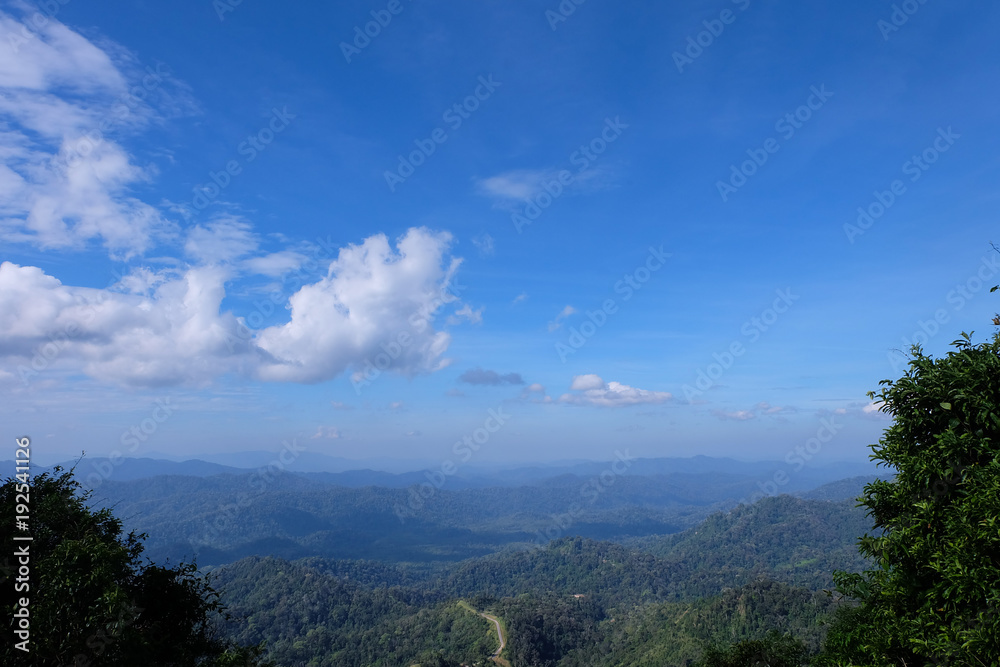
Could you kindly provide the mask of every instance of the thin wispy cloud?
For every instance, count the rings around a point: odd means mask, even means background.
[[[565,319],[577,312],[575,308],[570,305],[567,305],[556,315],[555,319],[548,323],[548,331],[551,333],[561,328]]]

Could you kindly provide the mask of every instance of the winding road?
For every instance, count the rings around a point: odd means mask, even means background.
[[[494,662],[504,667],[510,667],[510,663],[500,656],[506,645],[506,640],[503,634],[503,629],[499,619],[484,612],[480,612],[476,610],[464,601],[460,601],[459,605],[463,607],[469,611],[478,615],[493,623],[496,629],[499,642],[499,646],[491,657]]]
[[[495,661],[498,659],[506,644],[501,625],[499,621],[496,617],[489,615],[484,612],[480,612],[479,615],[492,622],[495,626],[497,631],[499,642],[499,647],[495,652],[492,657]]]

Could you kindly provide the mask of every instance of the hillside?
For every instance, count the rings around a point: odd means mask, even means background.
[[[681,474],[649,477],[623,476],[607,487],[594,487],[594,481],[566,475],[539,485],[456,490],[440,489],[424,498],[419,487],[404,489],[375,487],[353,488],[325,484],[317,478],[284,473],[251,474],[204,477],[158,477],[127,482],[105,481],[93,498],[103,506],[113,507],[129,528],[151,534],[148,548],[155,558],[197,558],[201,565],[217,565],[254,555],[274,555],[291,559],[313,556],[340,559],[373,559],[394,562],[448,562],[484,555],[510,547],[544,544],[565,534],[608,540],[678,532],[696,524],[714,511],[730,506],[754,487],[750,478],[730,475]]]
[[[662,559],[672,571],[684,573],[682,588],[688,595],[712,595],[725,587],[742,585],[762,576],[815,590],[833,587],[831,573],[836,570],[859,571],[867,564],[857,553],[857,539],[871,529],[871,521],[853,501],[831,502],[798,499],[790,496],[764,498],[753,505],[743,505],[728,512],[714,514],[698,526],[675,535],[634,540],[630,544]]]

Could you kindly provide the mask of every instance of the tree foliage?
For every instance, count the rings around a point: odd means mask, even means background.
[[[874,561],[875,568],[859,574],[837,573],[839,590],[860,601],[860,608],[842,610],[826,645],[829,664],[900,665],[911,667],[942,664],[980,666],[1000,664],[1000,468],[1000,333],[987,343],[974,345],[965,333],[947,356],[939,359],[929,358],[917,346],[905,375],[897,381],[883,381],[881,391],[870,394],[894,420],[873,450],[873,459],[897,472],[894,481],[877,481],[867,486],[862,500],[880,534],[862,537],[858,550]]]
[[[762,639],[743,641],[724,649],[709,647],[703,656],[693,667],[800,667],[806,663],[807,649],[801,641],[788,635],[781,635],[776,632],[771,632]]]
[[[25,653],[6,640],[0,647],[0,663],[7,665],[178,666],[197,665],[235,667],[256,664],[261,649],[233,647],[214,636],[214,618],[222,609],[216,593],[191,563],[168,567],[142,561],[144,534],[122,534],[120,521],[107,509],[92,511],[87,505],[89,494],[81,492],[70,474],[57,469],[30,480],[10,478],[0,488],[0,533],[7,558],[0,600],[8,618],[12,618],[21,598],[28,600],[30,640]],[[20,534],[33,540],[15,542],[13,520],[18,502],[22,503],[28,495],[28,531]],[[10,560],[10,555],[28,543],[27,566],[31,571],[19,592],[11,580],[23,563]]]

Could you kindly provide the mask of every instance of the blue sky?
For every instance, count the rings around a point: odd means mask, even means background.
[[[462,439],[480,437],[477,462],[612,458],[624,446],[637,456],[727,455],[745,459],[780,458],[822,434],[816,461],[863,460],[887,422],[865,397],[882,379],[899,377],[910,341],[940,355],[962,330],[987,335],[999,301],[988,289],[1000,281],[997,226],[999,154],[996,128],[999,8],[968,2],[782,2],[759,0],[660,3],[550,2],[356,2],[284,4],[262,0],[99,4],[54,0],[41,6],[5,2],[0,27],[0,370],[4,437],[31,435],[43,463],[90,455],[276,450],[292,439],[314,452],[353,458],[447,459]]]

